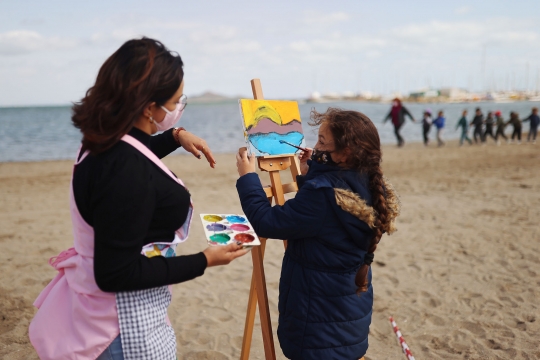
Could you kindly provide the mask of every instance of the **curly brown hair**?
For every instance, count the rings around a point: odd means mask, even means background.
[[[373,230],[374,235],[370,242],[367,253],[373,255],[384,232],[392,231],[392,218],[385,194],[385,187],[383,175],[381,168],[382,156],[379,134],[373,122],[365,115],[359,112],[343,110],[336,108],[329,108],[322,114],[312,109],[310,125],[315,126],[326,124],[334,137],[335,150],[339,152],[348,148],[350,152],[345,165],[349,168],[368,175],[369,181],[369,189],[372,196],[372,205],[375,215]],[[357,293],[366,292],[368,285],[368,272],[370,264],[364,262],[359,269],[355,278],[355,283],[358,288]]]
[[[79,103],[74,103],[72,119],[73,125],[80,130],[83,136],[82,141],[83,148],[94,154],[102,152],[108,149],[121,139],[123,135],[129,132],[142,113],[145,107],[154,102],[158,105],[162,105],[173,96],[180,86],[183,79],[183,63],[181,57],[176,53],[170,51],[159,41],[145,37],[125,42],[120,48],[107,59],[100,69],[95,84],[86,93],[85,97]]]

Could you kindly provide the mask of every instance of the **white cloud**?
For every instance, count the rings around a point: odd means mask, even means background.
[[[221,26],[219,27],[205,28],[201,27],[194,30],[189,34],[189,39],[194,42],[204,42],[225,41],[234,39],[238,39],[238,30],[236,27],[228,26]]]
[[[412,24],[392,29],[387,35],[389,40],[404,47],[417,46],[429,51],[429,48],[464,49],[472,49],[481,47],[485,44],[503,46],[513,46],[526,45],[535,46],[540,38],[540,32],[532,30],[534,27],[526,27],[526,24],[522,24],[510,19],[491,19],[487,21],[463,21],[453,22],[433,21],[426,23],[416,24]]]
[[[70,48],[75,47],[78,43],[76,40],[58,37],[46,37],[34,31],[19,30],[0,33],[0,55],[20,55],[42,50],[52,50]]]
[[[308,42],[304,41],[294,41],[289,44],[289,48],[293,51],[300,52],[308,52],[312,50],[312,48]]]
[[[464,15],[470,13],[472,9],[470,6],[462,6],[455,9],[455,13],[459,15]]]
[[[123,28],[119,29],[116,29],[112,31],[105,33],[101,32],[92,34],[90,37],[89,42],[91,44],[102,44],[117,43],[121,43],[130,39],[136,38],[140,38],[143,34],[134,30],[130,28]]]
[[[201,24],[196,22],[187,22],[179,21],[177,22],[169,22],[157,23],[157,25],[154,21],[151,25],[156,28],[171,30],[185,30],[197,28],[201,26]]]
[[[370,59],[374,59],[379,58],[382,56],[382,52],[377,50],[371,50],[366,52],[366,56]]]
[[[328,25],[337,23],[346,22],[350,19],[350,15],[344,12],[335,12],[330,14],[321,12],[311,11],[306,11],[303,17],[302,22],[306,24],[324,25]]]
[[[248,40],[235,40],[231,41],[212,41],[201,44],[198,45],[198,49],[204,54],[216,56],[216,57],[226,55],[248,53],[255,52],[261,50],[262,48],[261,44],[256,41]]]

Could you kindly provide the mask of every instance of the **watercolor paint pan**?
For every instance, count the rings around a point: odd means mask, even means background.
[[[253,228],[245,216],[240,214],[200,214],[203,227],[208,244],[213,246],[226,245],[236,242],[241,243],[243,247],[251,247],[260,245],[260,241]]]

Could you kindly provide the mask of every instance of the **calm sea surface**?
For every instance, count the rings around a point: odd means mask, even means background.
[[[0,162],[73,159],[80,143],[80,133],[71,124],[71,107],[19,107],[17,108],[0,108]],[[245,146],[238,103],[231,102],[218,104],[190,104],[186,109],[178,125],[205,139],[215,153],[234,153],[240,146]],[[517,111],[522,118],[528,115],[533,106],[540,106],[538,102],[517,102],[513,103],[431,104],[405,104],[417,120],[421,119],[423,109],[430,108],[433,112],[444,110],[447,121],[444,137],[449,140],[459,138],[459,131],[453,131],[463,109],[469,109],[469,121],[477,106],[481,108],[485,114],[489,111],[501,110],[506,120],[510,111]],[[316,132],[307,124],[311,108],[323,113],[329,106],[363,112],[377,125],[382,143],[391,144],[395,143],[393,128],[389,121],[385,126],[381,122],[390,109],[389,104],[352,102],[338,102],[319,104],[308,103],[299,105],[307,146],[313,146],[316,141]],[[407,121],[402,130],[402,134],[408,142],[422,140],[421,125]],[[435,137],[435,130],[432,129],[431,138]],[[186,153],[181,148],[176,153]],[[524,130],[529,129],[526,124]]]

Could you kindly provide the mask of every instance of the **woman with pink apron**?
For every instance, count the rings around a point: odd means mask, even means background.
[[[73,226],[74,246],[48,261],[59,272],[33,303],[39,309],[30,325],[29,337],[41,359],[176,359],[176,344],[174,332],[166,315],[171,299],[170,285],[190,280],[203,274],[206,267],[226,264],[247,252],[237,245],[209,248],[198,254],[176,257],[176,246],[187,239],[193,211],[191,197],[184,184],[159,160],[181,146],[200,158],[201,151],[214,168],[215,161],[205,141],[180,128],[171,128],[180,118],[187,102],[183,90],[183,65],[179,55],[168,51],[163,44],[155,40],[145,38],[126,42],[102,66],[95,84],[74,108],[73,123],[83,134],[82,149],[75,164],[70,192],[70,206]],[[164,133],[152,137],[158,130]]]

